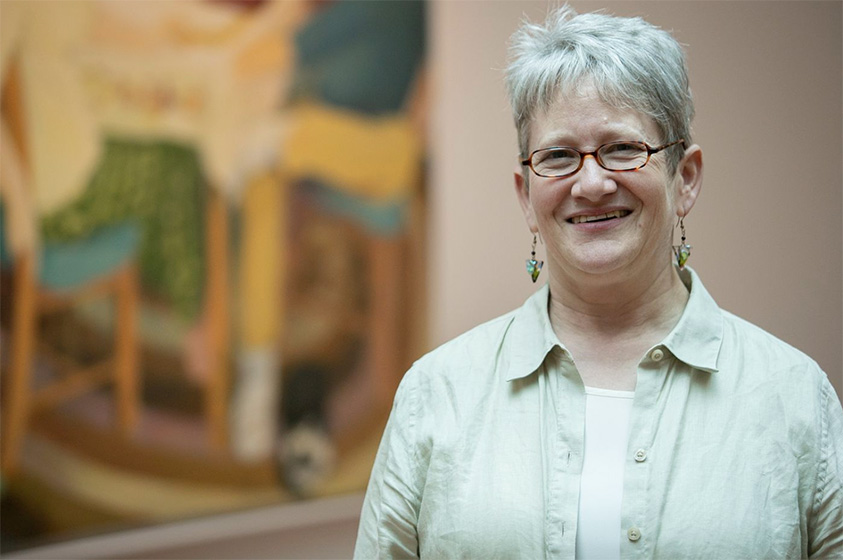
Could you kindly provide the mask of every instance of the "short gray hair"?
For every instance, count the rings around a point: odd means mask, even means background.
[[[662,135],[661,143],[683,138],[690,145],[690,125],[695,113],[683,50],[671,34],[639,18],[616,17],[602,13],[577,14],[570,6],[564,5],[550,13],[543,24],[535,24],[525,20],[511,38],[509,63],[506,73],[506,84],[517,130],[521,157],[528,157],[529,131],[532,120],[538,112],[548,109],[558,96],[569,94],[585,83],[593,84],[602,100],[613,107],[634,110],[653,119]],[[669,161],[674,172],[683,153],[679,150],[671,150]]]

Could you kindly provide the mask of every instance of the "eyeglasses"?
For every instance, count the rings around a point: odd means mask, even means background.
[[[575,174],[581,169],[585,156],[592,156],[601,167],[610,171],[634,171],[642,168],[649,162],[650,156],[677,144],[685,145],[683,138],[678,140],[658,147],[652,147],[643,142],[631,141],[614,142],[605,144],[590,152],[583,152],[571,147],[552,147],[540,149],[532,152],[529,158],[521,161],[522,165],[529,166],[535,174],[541,177],[561,178]]]

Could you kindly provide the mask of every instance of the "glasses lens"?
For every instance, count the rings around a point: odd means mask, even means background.
[[[645,144],[636,142],[617,142],[604,145],[600,147],[597,154],[603,166],[608,169],[620,171],[634,169],[640,167],[646,163],[648,156],[648,151]]]
[[[550,148],[535,152],[532,159],[534,171],[538,174],[544,176],[550,177],[566,175],[576,170],[579,165],[580,157],[579,153],[575,150],[568,148]]]

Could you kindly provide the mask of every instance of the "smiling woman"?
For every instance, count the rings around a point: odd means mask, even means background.
[[[626,170],[608,169],[595,157],[608,146],[629,145],[634,141],[662,145],[662,133],[654,121],[635,111],[615,108],[602,101],[603,95],[588,81],[575,91],[553,102],[530,123],[529,135],[522,135],[522,152],[572,144],[578,147],[567,149],[572,153],[595,151],[594,156],[579,157],[579,165],[562,176],[541,177],[530,165],[533,177],[519,165],[514,175],[520,202],[531,231],[540,233],[547,246],[548,266],[552,293],[559,294],[551,303],[551,313],[555,313],[554,301],[565,307],[577,307],[579,301],[599,300],[605,306],[609,300],[595,291],[609,289],[619,297],[636,297],[643,301],[655,301],[659,296],[670,297],[671,291],[681,299],[682,291],[667,286],[680,280],[670,269],[670,250],[672,227],[677,218],[686,216],[692,208],[701,187],[702,163],[700,147],[692,145],[682,152],[679,141],[671,139],[672,150],[682,155],[678,171],[665,160],[673,155],[667,149],[651,159],[646,149]],[[616,383],[628,388],[633,384],[634,369]],[[666,333],[653,331],[646,347]],[[617,219],[595,219],[613,213]],[[607,275],[611,270],[621,274]],[[672,321],[667,319],[661,329]]]
[[[843,125],[841,89],[841,4],[822,2],[684,2],[620,1],[582,2],[570,1],[580,11],[604,10],[622,16],[640,16],[672,33],[686,48],[697,115],[693,124],[693,141],[704,147],[705,185],[700,199],[685,224],[694,255],[688,263],[700,273],[720,305],[759,325],[814,357],[829,375],[839,394],[843,394],[843,333],[841,255],[833,248],[843,234],[840,210],[843,199]],[[493,11],[478,3],[434,3],[431,8],[435,34],[434,78],[436,101],[431,130],[431,281],[430,337],[435,346],[481,322],[517,306],[532,292],[533,284],[522,278],[532,238],[512,197],[510,175],[520,152],[508,113],[500,70],[505,66],[507,40],[524,16],[539,22],[548,10],[545,0],[497,2]],[[455,281],[454,270],[468,271],[482,282]],[[482,211],[467,218],[466,211],[482,201]],[[782,165],[781,150],[786,145],[791,165]],[[546,256],[540,239],[536,250],[539,261]],[[794,220],[795,209],[811,219]],[[469,41],[464,30],[473,29]]]
[[[683,225],[701,194],[703,174],[702,148],[692,141],[690,126],[694,111],[683,49],[669,33],[639,18],[621,18],[600,13],[579,15],[566,5],[551,12],[542,24],[523,23],[512,39],[506,80],[520,148],[514,174],[515,189],[530,236],[543,238],[546,249],[545,284],[519,308],[472,329],[419,359],[404,377],[375,462],[361,518],[355,557],[500,557],[617,558],[638,555],[650,557],[822,557],[843,554],[843,411],[827,376],[811,358],[755,326],[721,309],[686,262],[689,252]],[[677,221],[683,238],[678,249],[671,245]],[[534,252],[527,266],[534,280],[538,271]]]

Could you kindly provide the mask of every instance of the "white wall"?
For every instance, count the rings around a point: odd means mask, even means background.
[[[835,2],[570,2],[580,12],[604,8],[618,15],[638,15],[672,32],[687,48],[692,87],[696,100],[695,141],[704,148],[705,180],[701,197],[686,223],[689,243],[695,247],[690,261],[720,305],[757,324],[813,356],[826,371],[840,394],[843,389],[843,275],[841,271],[843,165],[841,80],[841,3]],[[431,4],[432,70],[430,273],[430,341],[434,346],[485,320],[516,307],[534,289],[523,267],[531,239],[517,204],[511,178],[516,156],[515,134],[503,88],[506,43],[524,12],[535,21],[545,15],[547,2],[438,1]]]

